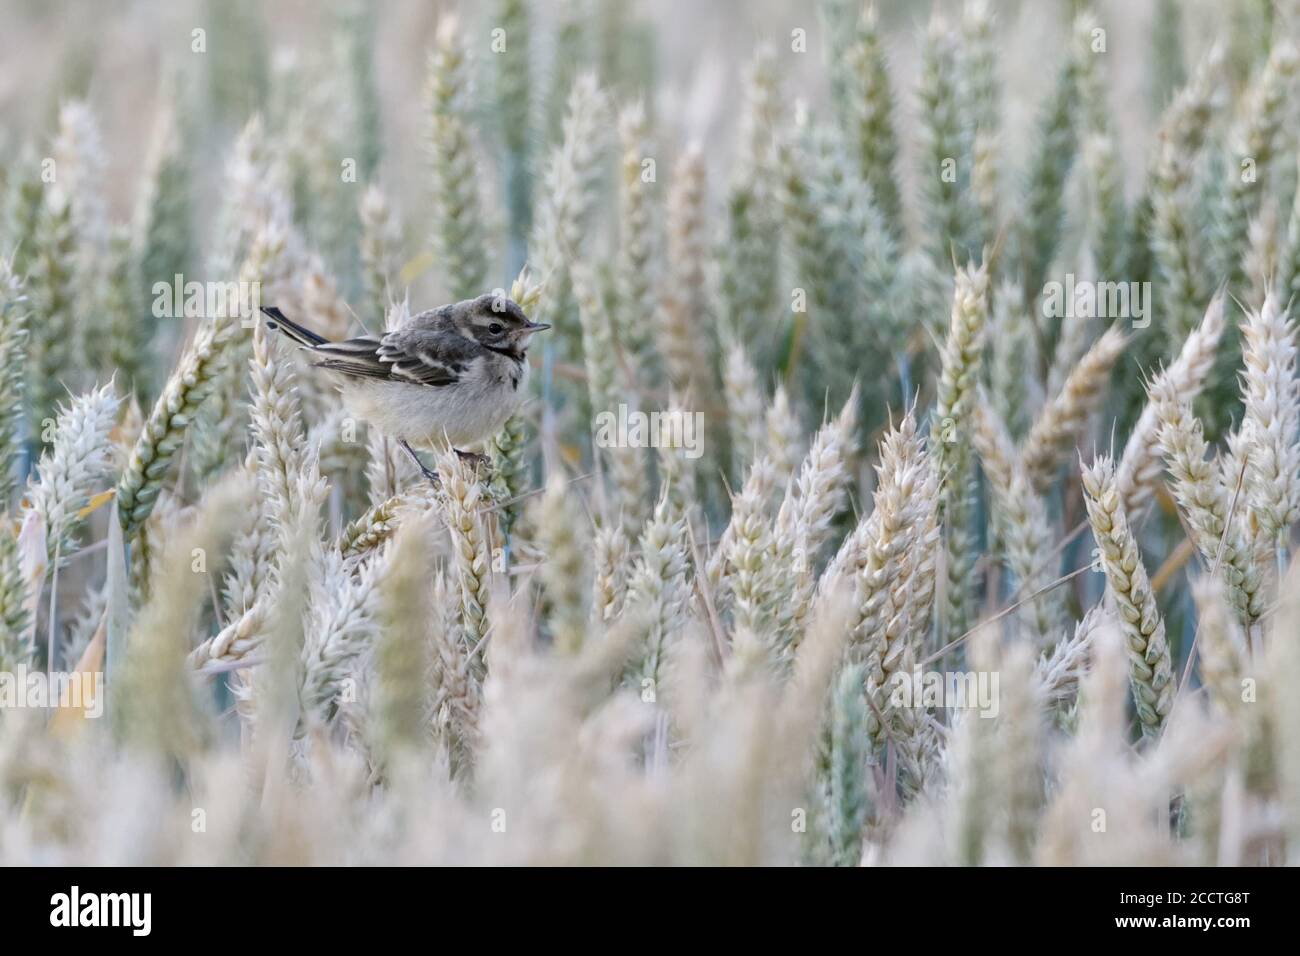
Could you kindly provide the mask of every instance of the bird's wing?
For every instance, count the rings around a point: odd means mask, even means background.
[[[317,365],[345,374],[436,387],[454,384],[475,356],[476,345],[459,335],[448,331],[406,328],[387,333],[381,338],[361,337],[341,342],[324,344],[312,350],[323,359]]]

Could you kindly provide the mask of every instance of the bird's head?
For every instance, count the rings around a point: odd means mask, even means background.
[[[489,293],[470,300],[460,302],[451,307],[451,323],[459,334],[488,348],[521,355],[525,352],[534,333],[550,328],[548,324],[531,322],[518,304],[504,295]]]

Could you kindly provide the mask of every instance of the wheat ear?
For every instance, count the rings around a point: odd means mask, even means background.
[[[656,312],[661,255],[658,214],[653,201],[653,186],[644,179],[644,161],[652,156],[649,122],[644,104],[638,101],[625,108],[620,114],[618,124],[622,150],[619,197],[619,244],[614,267],[616,306],[613,312],[613,323],[618,343],[642,382],[649,383],[657,361],[653,349],[653,323],[646,320]]]
[[[1242,432],[1251,445],[1247,475],[1247,500],[1254,519],[1259,523],[1261,540],[1268,544],[1284,537],[1300,513],[1300,384],[1296,379],[1295,328],[1275,294],[1269,293],[1261,309],[1249,311],[1242,328],[1244,372],[1242,388],[1245,408]]]
[[[1160,424],[1158,439],[1174,483],[1174,496],[1192,532],[1192,537],[1207,565],[1221,574],[1226,582],[1229,599],[1244,625],[1249,626],[1263,614],[1264,595],[1263,580],[1245,531],[1246,524],[1245,509],[1239,508],[1232,521],[1229,515],[1236,489],[1223,487],[1213,458],[1205,458],[1207,447],[1200,422],[1193,413],[1190,404],[1177,395],[1167,378],[1161,377],[1151,386],[1150,399],[1156,406]]]
[[[1048,403],[1030,428],[1023,445],[1021,455],[1026,470],[1035,488],[1042,490],[1047,487],[1062,461],[1075,446],[1097,407],[1109,378],[1112,367],[1126,347],[1127,339],[1117,327],[1112,326],[1088,351],[1069,373],[1060,390]]]
[[[1083,467],[1082,480],[1089,520],[1098,548],[1100,561],[1107,580],[1108,592],[1115,603],[1119,624],[1128,652],[1130,680],[1139,719],[1145,735],[1157,735],[1172,709],[1174,686],[1170,654],[1163,622],[1123,506],[1112,460],[1101,455],[1092,465]]]
[[[1193,583],[1192,591],[1198,615],[1197,656],[1202,682],[1208,689],[1212,700],[1228,714],[1239,711],[1243,703],[1242,677],[1247,675],[1249,657],[1246,639],[1240,619],[1227,600],[1222,582],[1210,576],[1204,576]]]
[[[0,509],[6,508],[13,493],[22,425],[24,391],[25,347],[27,334],[28,304],[21,278],[14,273],[12,258],[0,258]]]
[[[433,241],[451,293],[458,300],[481,294],[489,263],[483,228],[477,160],[470,139],[468,79],[469,66],[455,19],[447,16],[439,25],[434,52],[430,57],[425,95],[428,119],[427,148],[433,181],[434,214]]]
[[[59,412],[52,447],[42,456],[38,466],[39,479],[30,490],[31,508],[39,513],[44,524],[51,563],[56,553],[66,559],[75,547],[75,533],[82,520],[81,512],[93,494],[109,475],[113,449],[109,437],[116,421],[120,401],[111,383],[75,398]]]
[[[580,650],[586,635],[589,612],[587,605],[590,543],[588,539],[588,521],[571,497],[567,480],[556,470],[548,480],[544,493],[535,505],[532,525],[536,530],[536,542],[546,556],[539,573],[545,598],[546,614],[557,650],[573,654]]]
[[[1225,296],[1221,293],[1212,299],[1199,326],[1191,332],[1183,343],[1178,356],[1160,375],[1172,393],[1187,401],[1193,400],[1203,388],[1213,367],[1219,343],[1225,330]],[[1126,443],[1117,468],[1117,480],[1125,512],[1135,515],[1149,500],[1160,473],[1160,460],[1156,448],[1160,422],[1156,404],[1148,400]]]
[[[460,618],[462,638],[467,647],[474,648],[486,636],[488,628],[487,609],[492,576],[492,550],[482,508],[485,500],[485,488],[454,452],[448,450],[438,455],[436,468],[441,480],[440,504],[444,512],[451,541],[454,568],[459,587]]]
[[[1027,469],[1015,450],[1004,424],[998,417],[986,395],[982,394],[975,410],[974,445],[981,459],[990,489],[998,536],[1005,551],[1006,561],[1015,578],[1018,594],[1032,595],[1054,577],[1051,567],[1041,568],[1041,555],[1050,551],[1052,536],[1045,503],[1033,486]],[[1035,598],[1023,611],[1022,619],[1032,627],[1036,642],[1044,644],[1055,638],[1061,617],[1060,601],[1056,593],[1050,592]]]
[[[640,670],[640,677],[658,687],[665,676],[665,663],[670,644],[676,637],[688,609],[686,534],[684,518],[673,515],[666,500],[661,500],[644,528],[639,543],[639,557],[629,579],[626,607],[646,616],[648,627]]]
[[[622,610],[630,566],[629,554],[630,546],[627,535],[621,522],[615,523],[602,522],[597,528],[593,540],[593,618],[600,623],[606,623],[616,618]]]
[[[989,277],[987,266],[971,264],[957,272],[948,334],[942,351],[931,442],[941,483],[941,521],[946,538],[947,584],[945,595],[944,635],[956,636],[966,630],[974,564],[972,513],[973,462],[970,454],[973,404],[982,361],[984,337],[989,314]]]

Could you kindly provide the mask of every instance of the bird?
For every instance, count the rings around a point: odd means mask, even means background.
[[[278,329],[317,359],[312,365],[325,370],[340,388],[342,400],[349,413],[398,441],[426,479],[438,485],[438,474],[423,463],[410,443],[449,446],[463,459],[482,461],[484,457],[462,450],[466,446],[495,434],[524,402],[529,368],[526,353],[533,335],[550,328],[549,324],[532,322],[516,302],[495,292],[418,313],[401,327],[378,336],[368,335],[335,342],[286,317],[279,307],[262,306],[268,329]]]

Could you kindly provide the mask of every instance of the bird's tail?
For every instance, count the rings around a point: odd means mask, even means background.
[[[261,307],[261,311],[268,317],[267,327],[273,329],[277,328],[293,340],[306,347],[313,347],[325,344],[328,340],[315,332],[288,319],[278,307]]]

